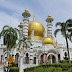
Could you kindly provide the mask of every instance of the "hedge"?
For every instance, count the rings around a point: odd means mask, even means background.
[[[8,72],[19,72],[19,68],[17,67],[10,67],[10,71]]]
[[[47,64],[43,65],[42,64],[38,66],[37,66],[24,69],[25,72],[28,71],[33,71],[37,68],[41,67],[44,68],[54,67],[57,68],[55,67],[64,68],[72,68],[72,64],[64,63],[66,64],[58,63],[54,63],[56,64],[51,64],[45,65]]]
[[[69,63],[69,60],[61,60],[58,62],[63,63]],[[72,64],[72,59],[71,62]]]

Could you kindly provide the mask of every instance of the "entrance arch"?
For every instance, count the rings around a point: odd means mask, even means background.
[[[27,64],[29,64],[29,55],[30,54],[26,53],[25,62]]]
[[[48,53],[47,56],[48,61],[49,60],[51,64],[54,63],[58,63],[58,55],[53,53]]]
[[[49,55],[48,58],[48,63],[52,63],[56,63],[56,59],[54,55]],[[52,58],[52,62],[51,61]]]
[[[15,62],[18,64],[19,53],[16,53],[15,58]]]

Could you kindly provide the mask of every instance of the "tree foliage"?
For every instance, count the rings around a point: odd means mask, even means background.
[[[17,42],[18,36],[17,31],[20,31],[16,28],[13,28],[7,25],[5,25],[2,30],[0,34],[0,40],[2,36],[3,38],[3,44],[6,45],[9,50],[16,45],[16,40]]]

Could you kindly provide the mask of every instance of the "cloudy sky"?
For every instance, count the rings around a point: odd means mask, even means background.
[[[10,26],[18,28],[18,26],[21,20],[22,22],[23,19],[22,14],[26,8],[29,9],[30,15],[31,13],[30,21],[34,20],[33,19],[34,12],[35,10],[36,20],[42,23],[45,28],[46,32],[47,30],[47,26],[46,28],[47,23],[45,21],[46,17],[47,19],[48,14],[50,14],[54,20],[53,23],[53,33],[56,28],[55,25],[57,22],[65,22],[67,19],[72,18],[72,0],[0,0],[0,31],[1,31],[3,26],[6,25],[10,25]],[[57,35],[57,39],[58,43],[60,43],[64,44],[65,40],[61,34],[59,32]],[[72,44],[71,46],[72,43],[69,42],[69,45],[71,48]],[[2,44],[2,40],[1,39],[0,44]]]

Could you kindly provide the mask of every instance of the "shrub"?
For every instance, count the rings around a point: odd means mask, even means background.
[[[50,72],[62,72],[62,68],[56,67],[58,68],[53,67],[49,67],[48,70]]]
[[[68,71],[68,72],[72,72],[72,68],[71,67]]]
[[[44,72],[44,69],[41,67],[34,69],[34,72]]]
[[[48,68],[49,72],[53,72],[57,69],[54,67],[50,67]]]
[[[57,72],[61,72],[62,70],[62,68],[58,67],[56,69]]]
[[[19,68],[17,67],[10,67],[10,71],[8,72],[19,72]]]

